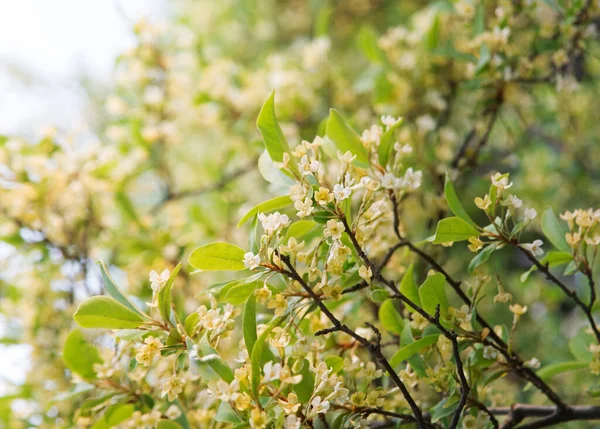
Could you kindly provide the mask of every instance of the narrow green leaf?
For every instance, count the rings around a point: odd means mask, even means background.
[[[124,329],[137,328],[145,322],[142,317],[117,301],[109,297],[103,296],[94,296],[83,301],[80,305],[73,317],[77,324],[84,328],[119,329]]]
[[[256,296],[252,293],[248,298],[246,304],[244,308],[243,319],[243,334],[244,340],[249,356],[252,356],[252,351],[257,339],[256,311]]]
[[[92,379],[96,378],[96,373],[93,368],[94,364],[102,362],[97,349],[87,342],[80,330],[74,329],[67,337],[63,347],[63,361],[68,368],[75,373],[86,379]]]
[[[419,377],[426,377],[426,366],[422,358],[417,354],[411,356],[406,359],[411,366]],[[400,338],[400,346],[403,347],[410,345],[414,342],[414,338],[412,334],[412,329],[410,323],[406,323],[403,330],[402,334]]]
[[[445,279],[443,275],[439,273],[437,273],[427,277],[424,283],[419,287],[419,292],[422,308],[428,313],[433,316],[435,313],[437,305],[440,304],[440,311],[442,315],[446,314],[449,305],[445,289]]]
[[[245,214],[240,220],[237,226],[239,228],[246,222],[251,219],[259,213],[267,213],[288,207],[293,203],[289,196],[280,196],[261,203],[254,207]]]
[[[473,221],[467,213],[460,201],[456,193],[453,183],[449,179],[448,175],[446,175],[444,190],[445,197],[447,201],[449,207],[453,214],[458,217],[470,224],[472,226],[476,228],[477,224]]]
[[[292,237],[299,239],[306,235],[315,229],[318,224],[312,220],[307,220],[303,219],[292,223],[288,228],[286,234],[285,240],[285,244],[289,238]]]
[[[262,333],[258,338],[254,344],[251,355],[251,367],[252,371],[251,382],[252,392],[255,398],[259,398],[259,387],[261,378],[262,362],[262,357],[266,342],[272,330],[277,324],[272,322]]]
[[[490,244],[480,251],[470,262],[468,266],[468,270],[469,274],[473,274],[476,268],[488,261],[490,257],[495,250],[497,246],[496,244]]]
[[[131,417],[135,409],[133,404],[124,404],[118,403],[108,407],[100,419],[93,424],[90,429],[108,429],[113,428],[126,420]]]
[[[126,307],[142,316],[146,317],[143,312],[136,307],[120,290],[116,284],[111,277],[105,264],[101,261],[98,262],[100,268],[104,286],[105,289],[110,296]]]
[[[566,372],[585,368],[589,367],[589,364],[585,362],[575,361],[570,361],[566,362],[563,362],[546,366],[537,371],[537,375],[544,380],[547,380],[558,374]]]
[[[356,164],[361,167],[368,167],[369,163],[369,155],[358,134],[348,125],[346,123],[343,118],[335,109],[331,109],[329,118],[327,122],[326,131],[327,136],[343,154],[349,151],[357,157],[355,161]]]
[[[304,359],[303,365],[299,372],[302,376],[302,380],[297,384],[295,384],[293,388],[295,393],[297,394],[300,402],[305,403],[309,402],[313,394],[314,388],[314,384],[315,380],[314,373],[310,369],[310,364],[308,360]]]
[[[129,219],[142,228],[144,226],[140,222],[134,206],[127,194],[121,190],[115,193],[115,199],[122,211],[126,214]]]
[[[378,36],[374,28],[364,24],[358,31],[357,39],[359,47],[363,53],[371,62],[378,63],[384,63],[386,58],[385,54],[378,45]]]
[[[246,269],[243,262],[245,253],[243,249],[231,244],[223,242],[215,242],[198,247],[192,252],[188,259],[191,266],[199,270],[208,271],[236,271]]]
[[[563,252],[570,253],[573,251],[566,242],[565,235],[568,232],[565,225],[560,221],[551,208],[547,208],[542,215],[541,226],[543,232],[553,245],[554,247]]]
[[[539,261],[543,265],[547,264],[549,268],[550,267],[560,266],[569,263],[573,261],[573,257],[571,253],[556,251],[550,251]],[[537,270],[537,266],[533,265],[530,269],[521,275],[520,280],[521,282],[525,282],[528,278],[531,273]]]
[[[175,268],[171,274],[164,287],[159,291],[158,298],[158,305],[160,313],[162,318],[165,323],[170,324],[171,309],[172,299],[172,287],[175,279],[179,272],[182,265],[180,262]]]
[[[383,134],[380,139],[380,144],[378,148],[378,157],[380,165],[384,167],[387,165],[391,155],[395,140],[394,137],[396,129],[403,123],[403,119],[401,119],[388,129]]]
[[[265,150],[261,155],[258,160],[258,170],[261,175],[267,182],[272,183],[279,186],[288,187],[292,186],[294,184],[294,180],[283,172],[273,161],[270,157],[268,151]]]
[[[215,372],[218,376],[226,382],[229,383],[234,380],[234,375],[230,367],[222,358],[218,352],[209,343],[205,334],[198,344],[198,348],[199,360],[204,363],[207,363]]]
[[[219,407],[215,416],[215,421],[220,422],[236,424],[240,423],[241,421],[237,413],[233,409],[229,403],[222,401],[219,406]]]
[[[563,373],[588,368],[590,363],[578,361],[568,361],[566,362],[562,362],[545,366],[537,371],[537,375],[543,380],[548,380],[557,375]],[[529,382],[523,390],[525,391],[529,390],[532,386]]]
[[[580,331],[579,333],[572,338],[569,342],[569,349],[572,355],[579,361],[587,363],[591,362],[593,358],[593,354],[590,350],[590,346],[592,343],[592,336],[588,334],[584,331]]]
[[[381,305],[379,309],[378,315],[380,322],[385,329],[397,335],[401,335],[404,325],[404,320],[400,314],[397,310],[394,304],[393,300],[389,299],[384,301]]]
[[[401,281],[399,288],[400,292],[406,296],[410,300],[414,303],[420,306],[421,304],[418,287],[414,278],[414,264],[411,264],[404,275]],[[407,309],[412,312],[415,311],[413,308],[407,305]]]
[[[479,236],[479,231],[462,219],[458,217],[450,217],[439,221],[436,230],[435,234],[431,241],[435,244],[439,244],[452,242],[463,241],[475,236]]]
[[[253,292],[258,288],[263,286],[263,282],[253,282],[245,284],[244,283],[236,285],[229,289],[223,298],[223,301],[231,304],[236,306],[245,303],[250,295],[253,295]]]
[[[156,426],[156,429],[182,429],[182,426],[178,423],[174,421],[170,420],[160,420]]]
[[[185,318],[184,323],[184,329],[188,336],[193,336],[194,331],[199,321],[199,314],[196,312],[192,312],[194,313],[191,313]]]
[[[425,336],[401,348],[394,354],[390,360],[390,365],[395,367],[401,363],[430,345],[434,344],[438,341],[439,334]]]
[[[267,152],[272,160],[278,162],[282,162],[284,153],[290,153],[290,148],[281,128],[278,123],[275,113],[274,101],[275,91],[273,91],[262,107],[259,113],[256,124],[263,138]]]

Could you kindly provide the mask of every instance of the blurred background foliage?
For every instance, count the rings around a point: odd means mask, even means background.
[[[259,160],[263,147],[255,126],[257,112],[272,89],[277,91],[277,115],[290,142],[313,139],[321,131],[330,107],[337,108],[358,130],[367,128],[383,114],[405,117],[399,143],[412,145],[415,165],[425,172],[423,191],[411,198],[403,214],[410,238],[424,240],[447,210],[442,194],[444,175],[448,170],[469,213],[477,220],[480,215],[471,200],[486,193],[492,171],[510,172],[516,194],[540,213],[549,205],[557,212],[596,205],[600,195],[599,90],[598,3],[583,0],[507,1],[267,0],[187,1],[172,2],[164,22],[140,21],[131,28],[138,44],[117,58],[112,89],[99,97],[103,105],[94,109],[94,127],[83,130],[48,129],[38,142],[7,135],[0,138],[0,237],[3,253],[0,287],[4,344],[30,344],[25,384],[6,385],[0,401],[0,422],[7,428],[76,427],[72,416],[84,397],[70,394],[71,376],[61,360],[61,349],[78,301],[102,290],[96,260],[104,260],[120,285],[143,300],[152,294],[147,278],[151,269],[172,268],[196,246],[217,239],[246,245],[246,231],[235,227],[242,212],[279,191],[276,184],[268,183],[269,171]],[[520,302],[532,303],[514,347],[549,364],[570,357],[569,342],[583,322],[557,289],[548,286],[541,276],[532,275],[523,283],[519,278],[528,266],[516,253],[507,251],[495,257],[491,295],[498,282]],[[470,282],[465,269],[471,256],[466,249],[430,248],[457,278]],[[191,299],[210,284],[207,277],[184,276],[180,290]],[[576,397],[585,390],[574,372],[559,389]],[[411,256],[401,254],[392,262],[400,274],[413,260]],[[489,320],[510,325],[509,314],[496,314],[491,306]],[[586,294],[578,276],[565,280]],[[196,299],[178,303],[194,311]]]

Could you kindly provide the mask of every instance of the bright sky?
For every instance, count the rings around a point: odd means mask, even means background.
[[[143,16],[154,20],[165,13],[165,0],[0,0],[0,134],[33,136],[48,124],[70,129],[83,121],[82,108],[84,104],[83,93],[75,77],[85,72],[90,78],[108,84],[110,80],[116,56],[134,43],[131,33],[131,24]],[[0,346],[0,394],[2,390],[2,379],[16,384],[22,381],[28,362],[28,346]],[[0,319],[0,336],[4,327]]]
[[[81,121],[82,92],[75,77],[84,73],[105,83],[110,81],[115,57],[132,44],[131,24],[143,16],[153,19],[165,12],[165,0],[0,0],[0,134],[16,133],[34,136],[44,125],[55,124],[69,127]]]

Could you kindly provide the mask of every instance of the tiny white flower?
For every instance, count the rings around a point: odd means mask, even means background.
[[[382,115],[381,118],[381,122],[388,128],[392,127],[402,120],[402,118],[401,117],[395,118],[393,116],[387,115]]]
[[[351,196],[351,189],[340,184],[336,184],[335,186],[334,184],[333,192],[334,196],[337,201],[341,201]]]
[[[300,162],[298,166],[303,175],[307,175],[312,174],[318,171],[319,167],[319,162],[315,160],[310,160],[307,155],[303,155]]]
[[[524,214],[524,222],[528,222],[536,218],[537,214],[537,211],[533,208],[526,208]]]
[[[356,159],[356,155],[353,155],[350,151],[346,151],[343,155],[342,152],[338,150],[337,155],[338,159],[343,163],[346,164],[350,164]]]
[[[245,267],[252,270],[258,268],[260,264],[261,260],[259,254],[255,255],[251,252],[248,252],[244,254],[244,263]]]
[[[331,237],[335,240],[341,239],[342,234],[345,230],[343,223],[334,219],[332,219],[327,222],[324,232],[325,237]]]
[[[165,285],[168,280],[170,276],[170,270],[166,269],[160,274],[154,270],[150,271],[149,279],[151,283],[151,287],[153,291],[158,292]]]
[[[507,189],[511,187],[512,187],[513,183],[509,181],[509,176],[508,174],[496,173],[491,179],[493,185],[497,188],[501,190]]]
[[[543,241],[538,239],[537,239],[532,243],[526,243],[519,245],[523,248],[527,250],[533,254],[535,256],[539,256],[543,255],[544,251],[541,247],[543,245]]]
[[[297,215],[302,218],[303,217],[309,216],[314,210],[312,199],[311,199],[307,197],[304,201],[300,200],[295,201],[294,206],[297,211]]]

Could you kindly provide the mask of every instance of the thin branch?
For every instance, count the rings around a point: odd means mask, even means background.
[[[530,382],[543,393],[555,404],[559,407],[564,408],[567,406],[557,393],[530,368],[525,366],[524,360],[519,357],[514,351],[509,352],[507,344],[497,335],[490,324],[477,312],[476,320],[479,324],[488,330],[488,338],[492,339],[493,343],[486,339],[484,343],[493,347],[500,352],[517,375]],[[456,280],[432,257],[402,237],[399,229],[398,202],[396,197],[392,193],[391,198],[393,209],[393,222],[396,236],[402,241],[405,242],[410,251],[418,255],[432,267],[437,272],[441,273],[453,289],[465,304],[472,308],[472,302],[461,287],[461,282]]]
[[[281,255],[280,258],[284,263],[288,270],[284,270],[283,273],[300,284],[303,289],[309,294],[311,298],[318,306],[334,326],[335,330],[343,332],[352,337],[376,356],[378,360],[388,373],[398,388],[399,388],[412,411],[415,417],[419,429],[425,429],[430,426],[424,419],[422,412],[405,385],[400,378],[382,352],[380,347],[372,343],[365,338],[359,335],[347,326],[338,320],[325,305],[321,299],[303,279],[292,265],[289,257]],[[333,332],[333,329],[328,332]]]
[[[221,190],[235,180],[254,170],[254,169],[259,158],[255,158],[247,164],[227,174],[223,175],[221,179],[211,184],[197,188],[171,192],[172,191],[168,191],[165,197],[158,202],[152,209],[153,212],[162,209],[165,205],[178,200],[190,197],[196,196]]]
[[[535,258],[535,256],[529,251],[520,246],[515,241],[510,241],[510,243],[517,247],[527,258],[530,262],[538,268],[538,270],[544,274],[548,280],[556,285],[570,298],[580,307],[586,316],[597,340],[600,344],[600,331],[592,314],[591,307],[584,303],[578,295],[575,290],[571,289],[550,272],[548,266],[543,264]]]
[[[489,408],[492,413],[499,416],[505,415],[509,417],[500,428],[505,429],[512,429],[510,428],[524,429],[545,428],[561,423],[576,420],[600,420],[600,406],[570,406],[566,409],[561,409],[554,406],[545,406],[522,404],[514,404],[510,407]],[[524,420],[533,417],[537,417],[541,418],[530,423],[519,424]]]
[[[452,420],[449,429],[455,429],[458,425],[463,410],[465,406],[470,389],[470,387],[465,375],[458,345],[458,337],[455,332],[447,329],[442,325],[439,319],[439,308],[435,315],[430,314],[403,294],[398,289],[392,281],[388,280],[382,275],[381,271],[369,258],[358,242],[353,230],[350,227],[345,216],[342,212],[338,218],[343,224],[348,235],[359,256],[363,261],[372,271],[374,280],[377,280],[384,284],[394,292],[394,297],[399,299],[412,308],[432,324],[438,328],[443,335],[451,341],[453,348],[453,354],[461,387],[461,396]]]

